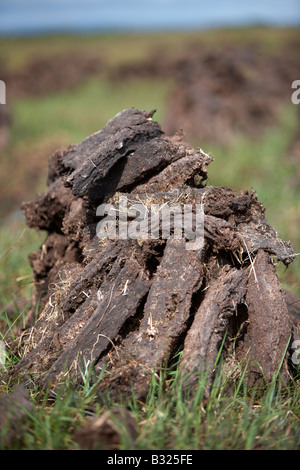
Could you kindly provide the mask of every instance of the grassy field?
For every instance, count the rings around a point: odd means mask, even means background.
[[[11,99],[9,103],[13,117],[12,134],[8,146],[0,151],[0,181],[2,202],[0,226],[0,305],[5,305],[19,298],[30,299],[33,291],[32,273],[27,258],[29,253],[38,249],[45,236],[27,228],[18,209],[19,201],[30,199],[45,188],[48,157],[55,149],[81,140],[104,126],[109,119],[122,109],[132,106],[148,110],[158,108],[154,118],[160,122],[164,121],[168,97],[173,84],[171,79],[152,78],[134,79],[124,83],[111,83],[101,72],[99,77],[90,78],[74,89],[40,97],[28,96]],[[174,370],[163,371],[161,377],[155,377],[145,403],[138,403],[134,397],[122,405],[128,409],[137,425],[137,434],[134,438],[124,425],[120,426],[120,449],[295,449],[300,447],[299,370],[295,370],[295,378],[288,387],[275,377],[273,382],[258,390],[249,390],[243,374],[236,379],[234,373],[227,375],[221,367],[217,374],[208,401],[203,394],[206,378],[204,374],[199,379],[198,393],[194,395],[183,389],[183,380],[179,377],[175,366]],[[278,124],[265,130],[261,138],[255,141],[241,135],[227,147],[218,147],[214,142],[198,143],[215,158],[209,169],[209,185],[226,186],[239,190],[254,189],[267,210],[267,218],[284,240],[291,240],[296,252],[300,253],[300,188],[291,186],[290,182],[295,172],[295,162],[285,158],[296,133],[298,124],[296,106],[288,104],[282,113]],[[266,53],[281,48],[289,36],[289,31],[283,30],[274,35],[265,28],[256,31],[246,30],[221,31],[217,36],[214,32],[157,35],[131,36],[44,37],[39,39],[1,39],[1,55],[8,67],[15,69],[22,68],[31,57],[42,55],[46,57],[65,52],[89,51],[105,58],[106,66],[113,68],[123,63],[140,61],[150,52],[160,47],[175,55],[188,43],[199,42],[204,45],[213,45],[220,41],[235,43],[259,42]],[[91,374],[85,375],[82,386],[67,383],[58,391],[56,401],[34,389],[30,395],[35,410],[28,415],[19,436],[12,442],[6,444],[4,431],[0,437],[0,448],[25,449],[79,449],[72,432],[86,422],[87,418],[113,408],[108,396],[105,406],[94,401],[97,379]],[[5,340],[8,334],[17,335],[23,323],[28,306],[10,316],[5,308],[0,309],[0,339]],[[278,265],[278,273],[283,286],[300,296],[300,267],[299,255],[288,270]],[[9,369],[19,358],[8,353],[5,367]],[[11,383],[1,380],[0,392],[9,391]]]
[[[247,388],[244,373],[238,378],[234,378],[236,370],[226,375],[220,368],[213,382],[209,399],[205,398],[203,392],[207,383],[207,376],[203,372],[197,379],[197,392],[192,393],[184,385],[186,377],[180,377],[176,365],[173,370],[162,371],[160,378],[154,375],[146,401],[141,404],[133,397],[120,404],[113,403],[108,396],[105,403],[100,406],[95,402],[97,385],[102,378],[94,378],[90,370],[83,374],[83,382],[80,387],[68,382],[55,391],[55,400],[52,392],[40,394],[38,390],[32,392],[31,399],[33,410],[28,413],[15,439],[8,444],[6,440],[7,430],[0,433],[0,449],[50,450],[78,450],[95,446],[99,449],[140,450],[253,450],[294,450],[300,447],[299,424],[299,415],[300,391],[293,383],[288,387],[278,381],[277,373],[270,384],[255,390]],[[90,437],[88,447],[82,447],[76,436],[76,430],[88,424],[89,420],[107,412],[118,431],[110,435],[119,439],[116,447],[107,442],[99,443],[95,437]],[[127,410],[123,420],[115,414],[116,410]],[[130,418],[131,428],[128,424]]]
[[[39,37],[37,41],[36,37],[20,38],[2,38],[1,56],[8,66],[15,69],[22,68],[32,57],[49,57],[66,52],[77,54],[83,52],[98,55],[106,60],[107,66],[112,67],[123,63],[143,61],[152,50],[166,50],[169,55],[175,55],[181,52],[187,43],[198,44],[202,46],[218,46],[223,43],[232,44],[258,44],[267,52],[274,52],[285,46],[293,34],[297,34],[297,30],[293,31],[283,28],[279,29],[274,33],[271,29],[263,28],[245,28],[225,29],[176,33],[132,34],[75,35],[60,35]]]

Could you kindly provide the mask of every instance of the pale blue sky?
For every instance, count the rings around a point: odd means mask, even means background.
[[[272,26],[300,25],[300,0],[253,0],[249,1],[233,0],[89,0],[0,0],[0,34],[36,34],[44,32],[70,31],[81,32],[115,30],[136,31],[177,29],[199,29],[223,26],[241,26],[255,24],[264,24]]]

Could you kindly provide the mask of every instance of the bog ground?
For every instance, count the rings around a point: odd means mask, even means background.
[[[12,403],[22,402],[22,407],[1,431],[3,448],[160,448],[296,448],[299,444],[299,396],[297,364],[292,363],[288,346],[290,334],[297,334],[299,283],[299,110],[291,101],[291,83],[299,74],[299,33],[294,30],[260,29],[146,36],[59,37],[19,40],[3,40],[3,77],[7,84],[9,106],[1,109],[1,267],[1,334],[7,351],[1,386],[2,392],[10,392],[22,376],[23,388],[1,398],[0,411],[3,418]],[[182,185],[190,191],[188,198],[206,197],[209,211],[206,238],[208,248],[204,260],[198,260],[175,243],[142,244],[134,248],[133,243],[98,248],[86,227],[95,225],[94,210],[100,196],[116,197],[115,191],[154,196]],[[115,137],[124,133],[123,151],[112,143],[108,126],[101,144],[112,160],[95,179],[89,143],[76,146],[87,136],[103,128],[116,113],[132,107],[149,113],[145,125],[154,130],[156,120],[164,132],[126,135],[126,123],[115,125]],[[95,308],[99,288],[103,294],[103,310],[108,303],[116,317],[113,325],[102,320],[99,340],[88,345],[86,331],[99,323]],[[75,375],[67,374],[63,383],[45,389],[54,377],[59,377],[65,358],[75,364]],[[262,380],[249,380],[254,365],[245,353],[249,345],[259,344],[255,373]],[[201,368],[196,342],[208,355],[215,370]],[[136,151],[136,163],[125,171],[121,158]],[[266,284],[262,300],[256,295],[256,275]],[[137,356],[144,361],[144,380],[137,379]],[[85,193],[80,164],[92,175]],[[24,200],[28,224],[39,229],[38,233],[26,226],[19,208]],[[134,297],[123,296],[126,279],[128,288],[136,286]],[[214,157],[206,175],[204,156]],[[179,365],[188,362],[189,381]],[[92,276],[93,253],[100,264]],[[66,278],[61,273],[72,265],[73,275]],[[156,352],[160,351],[160,369],[155,369]],[[206,327],[215,333],[197,337]],[[163,310],[167,324],[157,324]],[[77,362],[77,353],[87,350],[87,355]],[[120,402],[114,392],[127,391]],[[122,364],[127,372],[119,376],[117,370]],[[187,278],[181,283],[177,271]],[[158,335],[149,338],[149,328]],[[193,163],[185,164],[188,154]],[[134,336],[145,338],[135,343]],[[149,151],[156,159],[148,160]],[[31,267],[26,257],[31,253]],[[108,288],[117,285],[116,293]],[[240,235],[244,244],[241,253]]]

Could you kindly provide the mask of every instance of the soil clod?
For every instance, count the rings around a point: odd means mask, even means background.
[[[207,166],[214,160],[201,149],[196,150],[179,139],[167,137],[149,113],[131,108],[120,112],[103,129],[87,138],[80,144],[55,153],[50,159],[47,191],[34,201],[22,205],[29,227],[47,231],[48,235],[39,252],[30,256],[36,287],[36,301],[32,309],[32,316],[38,309],[38,321],[33,324],[33,316],[28,318],[28,328],[23,337],[24,356],[13,370],[13,374],[31,373],[44,387],[57,384],[68,374],[80,382],[83,371],[92,366],[97,372],[105,371],[98,395],[107,387],[115,397],[131,394],[133,389],[139,398],[146,397],[152,375],[167,365],[177,351],[182,350],[180,373],[187,374],[208,368],[210,379],[214,373],[221,346],[223,358],[229,357],[234,338],[236,346],[236,361],[249,357],[251,383],[271,378],[281,368],[282,377],[288,381],[287,349],[293,330],[285,295],[280,285],[272,261],[274,257],[288,266],[296,256],[290,244],[281,240],[266,220],[264,208],[253,191],[240,192],[224,187],[205,186]],[[98,238],[97,228],[104,215],[97,214],[97,208],[104,203],[115,207],[124,199],[132,206],[139,204],[148,215],[153,207],[202,207],[204,212],[203,243],[196,249],[187,249],[187,239],[178,236],[173,218],[170,227],[170,237],[164,238],[160,229],[158,237],[116,237]],[[122,222],[122,211],[116,211],[113,217],[119,229]],[[135,219],[128,210],[128,221]],[[161,219],[157,228],[163,228]]]

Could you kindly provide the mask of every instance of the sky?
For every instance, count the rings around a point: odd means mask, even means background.
[[[300,25],[300,0],[254,0],[248,1],[234,0],[90,0],[0,0],[0,35],[23,35],[56,32],[135,31],[201,29],[214,27],[239,26],[258,24],[263,24],[271,26],[291,26]]]

